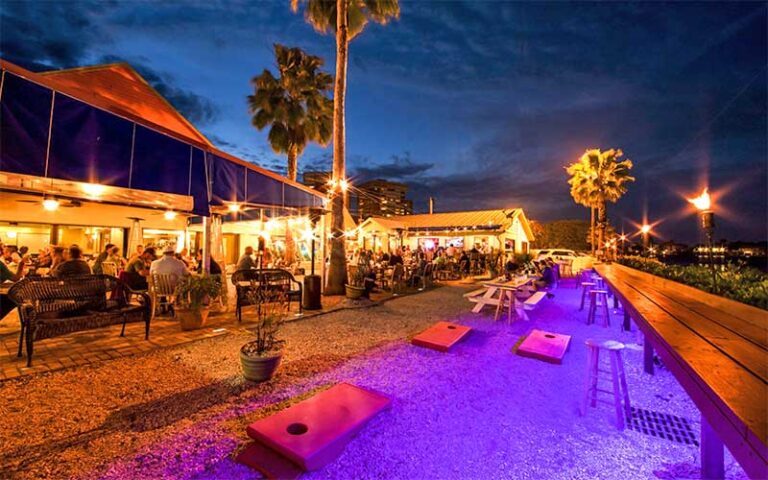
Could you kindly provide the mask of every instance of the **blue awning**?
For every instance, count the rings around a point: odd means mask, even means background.
[[[322,206],[322,197],[283,178],[209,147],[192,143],[96,107],[4,69],[0,86],[0,171],[142,190],[191,196],[194,201],[193,213],[208,217],[211,206],[222,206],[232,202],[262,206],[301,209]]]

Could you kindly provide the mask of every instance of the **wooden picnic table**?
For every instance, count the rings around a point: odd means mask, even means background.
[[[659,277],[616,264],[595,265],[595,269],[620,299],[626,315],[632,318],[646,338],[646,371],[652,374],[653,347],[701,412],[701,458],[703,478],[723,478],[723,442],[751,478],[768,478],[768,312]]]
[[[488,305],[496,307],[498,306],[502,295],[505,295],[504,290],[516,290],[523,286],[530,284],[536,277],[523,276],[514,278],[510,281],[497,281],[483,282],[483,287],[463,295],[470,301],[476,303],[472,310],[473,313],[480,313],[484,307]]]

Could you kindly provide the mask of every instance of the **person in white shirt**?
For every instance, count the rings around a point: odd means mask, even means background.
[[[169,244],[163,249],[163,255],[160,259],[152,261],[150,268],[150,274],[175,274],[180,278],[189,274],[185,264],[181,261],[175,258],[175,250],[174,246]]]

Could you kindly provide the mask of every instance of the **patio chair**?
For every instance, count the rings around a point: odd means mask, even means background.
[[[390,275],[389,279],[389,283],[392,293],[396,295],[405,289],[405,272],[404,268],[402,264],[396,264],[393,268]]]
[[[116,264],[113,262],[102,262],[101,267],[102,265],[102,272],[103,274],[112,276],[117,277],[118,275],[118,270]]]
[[[149,292],[151,300],[151,319],[155,318],[159,306],[166,306],[170,311],[172,316],[176,316],[173,307],[176,295],[176,288],[179,282],[179,277],[174,274],[159,274],[155,273],[150,275],[149,279]]]

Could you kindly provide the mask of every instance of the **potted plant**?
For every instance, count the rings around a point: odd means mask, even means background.
[[[275,290],[267,286],[258,288],[250,294],[252,296],[251,303],[256,305],[257,317],[256,325],[249,331],[256,337],[243,345],[240,350],[240,358],[244,377],[249,381],[258,382],[269,380],[277,369],[282,358],[282,352],[281,347],[285,341],[277,339],[277,334],[284,321],[289,306],[287,293],[280,290]]]
[[[203,275],[191,275],[183,278],[178,285],[176,289],[175,308],[176,315],[179,319],[182,330],[192,330],[202,328],[208,319],[210,299],[219,295],[221,290],[221,282],[219,276]]]

